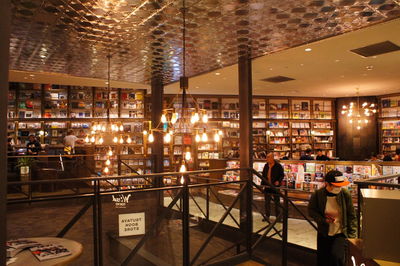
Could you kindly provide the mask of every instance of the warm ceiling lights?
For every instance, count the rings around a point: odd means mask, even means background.
[[[359,94],[359,90],[357,87],[356,92],[357,98],[357,102],[352,102],[351,101],[349,105],[343,105],[342,107],[341,114],[347,116],[349,120],[349,123],[354,125],[357,129],[357,130],[361,130],[362,126],[368,124],[369,122],[369,117],[373,115],[377,112],[376,105],[375,103],[364,102],[362,103],[361,104]]]
[[[175,135],[179,135],[183,137],[182,146],[182,153],[181,164],[179,168],[179,172],[185,172],[187,168],[186,164],[193,159],[192,153],[187,146],[185,150],[185,142],[192,142],[193,140],[197,143],[209,141],[209,133],[214,142],[219,142],[221,138],[222,132],[213,130],[215,132],[210,132],[207,125],[209,121],[207,110],[200,108],[198,102],[188,92],[188,79],[185,74],[186,66],[186,14],[188,10],[185,6],[185,0],[183,0],[182,17],[183,15],[182,50],[182,69],[183,75],[180,79],[180,90],[181,94],[176,96],[171,102],[168,107],[162,110],[160,122],[156,127],[152,128],[151,122],[149,124],[148,131],[143,132],[144,136],[148,135],[146,140],[150,143],[154,142],[154,137],[153,132],[158,131],[163,133],[164,137],[163,136],[164,143],[170,143]],[[220,75],[220,73],[216,71],[215,75]]]
[[[312,49],[310,48],[305,48],[305,51],[308,52],[312,51]]]

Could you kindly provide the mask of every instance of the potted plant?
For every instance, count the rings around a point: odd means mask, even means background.
[[[23,175],[27,175],[30,173],[30,169],[36,162],[34,158],[28,157],[21,157],[23,158],[19,158],[16,167],[20,167],[20,174]]]

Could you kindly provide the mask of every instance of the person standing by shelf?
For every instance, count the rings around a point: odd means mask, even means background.
[[[41,150],[41,145],[40,143],[34,135],[30,135],[28,139],[28,142],[26,146],[27,148],[27,154],[32,155],[37,155]]]
[[[357,220],[350,192],[343,188],[350,184],[340,171],[332,170],[326,174],[324,187],[314,192],[311,197],[309,202],[308,209],[309,215],[314,219],[318,226],[317,243],[317,266],[345,266],[346,238],[357,238]]]
[[[268,221],[271,214],[271,200],[273,197],[275,208],[275,214],[277,218],[280,213],[280,198],[277,189],[274,187],[279,187],[284,177],[284,171],[282,166],[279,162],[274,159],[273,153],[268,153],[266,157],[267,162],[264,167],[262,174],[265,179],[268,183],[262,180],[261,185],[267,186],[264,188],[265,208],[265,217],[262,221]]]
[[[307,150],[306,148],[305,154],[303,154],[300,158],[300,160],[314,160],[314,158],[312,156],[312,150],[308,148]]]
[[[317,153],[316,160],[319,161],[329,161],[330,159],[329,157],[323,154],[322,149],[317,149]]]
[[[74,154],[75,148],[75,144],[83,144],[84,142],[84,141],[75,136],[73,130],[68,130],[67,135],[68,136],[65,136],[63,140],[64,144],[64,152],[67,154]]]

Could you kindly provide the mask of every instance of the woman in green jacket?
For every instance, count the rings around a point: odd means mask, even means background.
[[[346,238],[355,238],[357,235],[357,220],[351,196],[348,190],[343,187],[349,185],[349,181],[345,179],[340,171],[329,171],[325,178],[325,187],[314,192],[311,197],[308,207],[309,215],[314,219],[318,226],[317,247],[317,258],[319,266],[340,266],[345,265]]]

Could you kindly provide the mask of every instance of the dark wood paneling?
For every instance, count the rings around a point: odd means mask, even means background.
[[[377,115],[369,117],[369,122],[367,125],[363,124],[361,130],[357,130],[357,123],[350,124],[347,116],[341,114],[342,106],[347,105],[351,102],[357,102],[357,98],[337,98],[336,102],[337,122],[337,152],[337,157],[344,160],[363,160],[370,157],[371,153],[378,153],[378,138],[377,119]],[[376,97],[360,97],[360,103],[366,102],[377,102]]]

